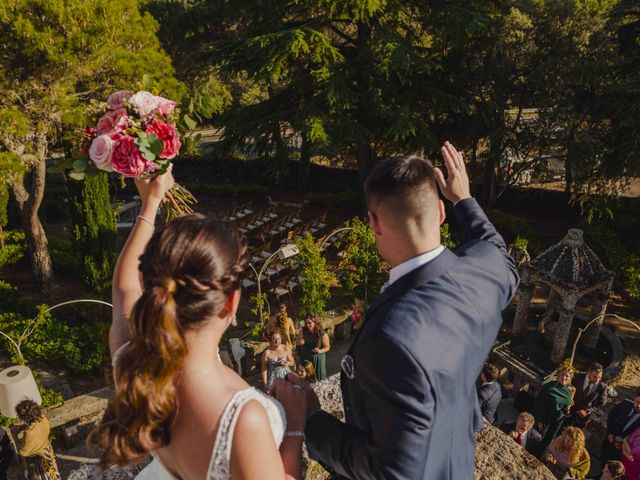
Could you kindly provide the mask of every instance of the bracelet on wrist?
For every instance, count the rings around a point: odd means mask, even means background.
[[[136,218],[149,225],[154,229],[155,229],[155,227],[154,223],[145,217],[141,215],[138,215]]]
[[[293,430],[291,431],[285,431],[284,436],[285,437],[301,437],[303,441],[304,441],[306,437],[304,432],[303,431]]]

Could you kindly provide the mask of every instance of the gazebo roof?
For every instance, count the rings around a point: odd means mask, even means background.
[[[609,282],[613,276],[613,272],[605,268],[597,256],[584,242],[582,230],[574,228],[569,230],[563,239],[550,247],[529,263],[527,267],[538,279],[566,289],[577,290],[587,290]]]

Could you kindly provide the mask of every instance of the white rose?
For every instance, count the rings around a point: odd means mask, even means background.
[[[129,104],[132,105],[135,110],[141,119],[146,119],[159,105],[161,100],[149,92],[145,91],[140,91],[133,95],[129,100]]]
[[[95,138],[92,143],[89,150],[89,157],[95,164],[98,169],[109,172],[113,172],[112,162],[113,148],[114,150],[115,143],[108,134],[104,134]]]

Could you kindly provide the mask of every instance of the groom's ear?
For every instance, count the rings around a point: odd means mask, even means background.
[[[439,217],[439,221],[440,225],[442,225],[446,219],[446,215],[445,206],[443,201],[439,199],[438,201]]]
[[[370,210],[369,209],[368,214],[368,215],[371,227],[373,231],[377,236],[381,235],[381,230],[379,218],[374,211]]]

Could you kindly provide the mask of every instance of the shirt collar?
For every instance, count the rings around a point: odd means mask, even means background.
[[[444,251],[445,247],[441,245],[430,251],[412,258],[396,266],[390,270],[389,279],[389,285],[393,284],[396,281],[403,276],[435,259],[438,256]]]

